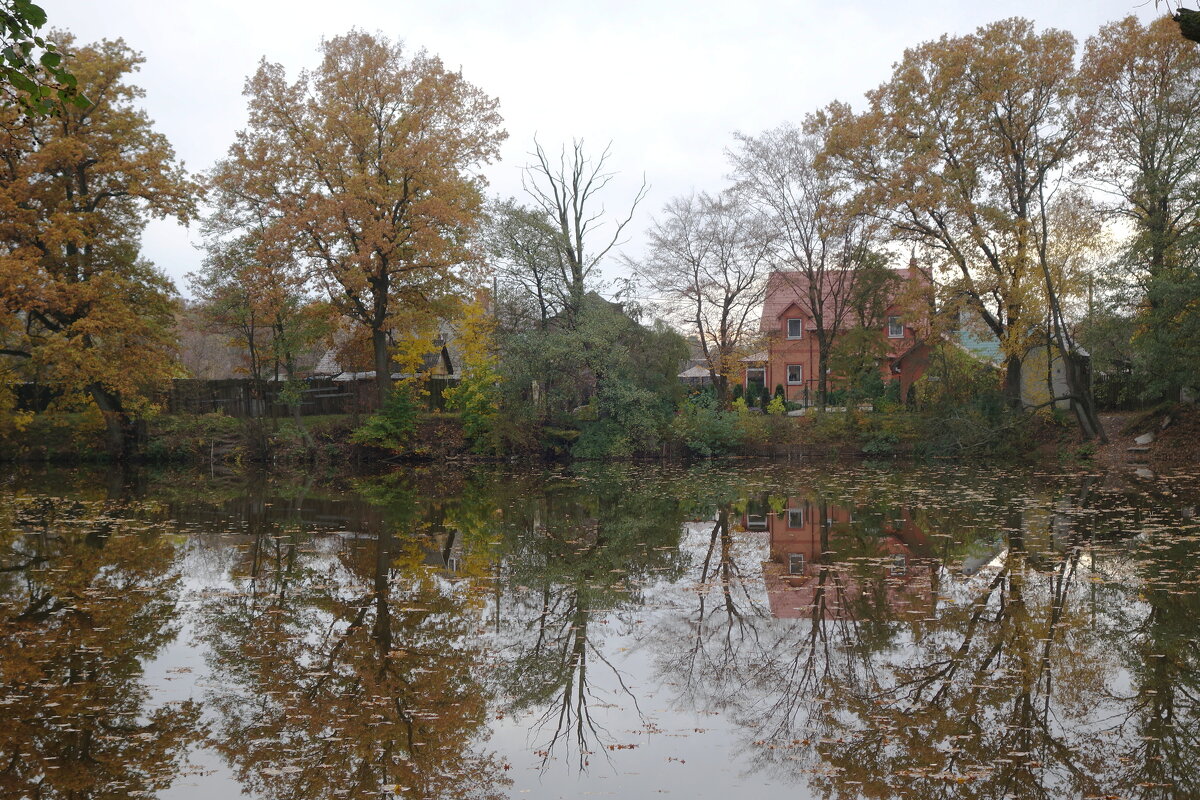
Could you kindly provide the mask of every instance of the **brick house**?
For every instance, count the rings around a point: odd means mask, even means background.
[[[815,321],[810,310],[809,282],[802,272],[773,272],[769,278],[759,329],[767,341],[767,349],[744,359],[743,386],[748,390],[753,383],[763,386],[769,391],[782,384],[789,401],[806,405],[817,403],[819,355]],[[884,302],[880,331],[886,345],[886,356],[880,359],[879,367],[884,381],[900,381],[900,397],[907,398],[910,385],[924,373],[930,354],[920,313],[914,314],[907,298],[919,293],[910,292],[913,283],[928,287],[928,282],[916,268],[894,270],[900,280]],[[851,272],[830,270],[826,272],[821,293],[825,296],[826,325],[831,317],[838,318],[838,330],[848,330],[859,325],[859,320],[843,298],[850,290]],[[838,376],[831,375],[830,388],[838,388]]]

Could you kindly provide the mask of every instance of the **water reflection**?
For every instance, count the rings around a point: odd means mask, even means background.
[[[616,740],[592,715],[591,705],[615,701],[596,685],[595,671],[606,671],[640,716],[640,709],[621,672],[604,647],[610,622],[620,625],[638,624],[622,613],[642,606],[646,587],[676,578],[679,570],[678,537],[683,515],[680,501],[664,492],[661,485],[643,485],[627,472],[611,471],[582,485],[576,480],[525,483],[502,500],[505,511],[499,526],[503,536],[494,619],[498,660],[495,681],[503,696],[503,713],[533,712],[530,728],[534,749],[544,764],[554,756],[572,760],[585,769],[596,752],[609,753]]]
[[[206,699],[218,718],[210,744],[230,763],[243,787],[258,796],[284,798],[345,798],[398,795],[428,798],[501,796],[503,762],[474,746],[487,716],[488,695],[478,680],[485,656],[475,633],[482,597],[477,589],[459,578],[472,574],[473,561],[462,568],[443,555],[441,572],[427,567],[432,557],[448,552],[445,542],[467,532],[444,517],[448,510],[439,504],[419,505],[414,487],[384,480],[362,484],[360,495],[379,512],[364,511],[354,531],[319,539],[301,523],[300,504],[292,514],[253,521],[237,546],[242,556],[230,569],[231,587],[204,601],[202,633],[217,686]]]
[[[181,788],[189,751],[251,796],[265,798],[487,797],[616,789],[637,796],[674,786],[704,797],[764,787],[815,797],[929,798],[1094,797],[1180,798],[1198,796],[1198,540],[1195,478],[1149,487],[1069,474],[1019,476],[926,470],[667,469],[627,466],[555,472],[414,472],[325,482],[307,476],[241,481],[168,476],[57,486],[54,499],[17,481],[0,501],[0,706],[11,723],[0,730],[0,795],[7,797],[151,797]],[[204,659],[189,702],[163,702],[146,678],[147,665],[190,648]],[[205,775],[188,775],[204,797]]]
[[[153,510],[143,504],[78,499],[68,502],[41,497],[5,496],[0,502],[0,712],[0,796],[18,798],[151,798],[182,771],[186,748],[204,735],[195,703],[150,706],[141,664],[176,638],[179,577],[173,566],[173,548],[146,520]]]

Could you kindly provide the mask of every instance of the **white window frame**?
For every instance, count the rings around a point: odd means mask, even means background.
[[[803,508],[789,508],[787,511],[787,527],[791,529],[796,529],[803,528]]]
[[[788,364],[785,369],[785,373],[787,385],[794,386],[803,385],[804,381],[803,376],[803,364]],[[798,380],[792,380],[792,371],[793,367],[800,370],[800,375]]]
[[[801,575],[805,574],[806,560],[805,555],[801,553],[788,553],[788,571],[789,575]]]
[[[904,338],[904,325],[899,316],[892,315],[887,317],[887,336],[891,339],[895,339]]]
[[[803,318],[787,318],[785,324],[786,338],[790,340],[797,340],[803,338],[804,326],[804,322]],[[793,322],[799,323],[799,333],[793,333],[792,326]]]
[[[746,370],[746,383],[748,386],[751,381],[751,374],[754,373],[761,375],[762,380],[764,387],[766,384],[766,371],[765,367],[748,367]]]

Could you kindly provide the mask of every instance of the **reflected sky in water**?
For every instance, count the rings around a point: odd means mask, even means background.
[[[1200,686],[1200,529],[1195,518],[1200,481],[1186,473],[1152,479],[1073,472],[780,464],[761,466],[582,466],[543,470],[411,470],[357,478],[66,471],[16,472],[0,481],[0,782],[4,798],[414,798],[728,796],[916,798],[1197,797]]]

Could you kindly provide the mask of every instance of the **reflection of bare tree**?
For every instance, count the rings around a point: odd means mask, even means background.
[[[134,503],[105,503],[42,498],[10,500],[0,505],[0,705],[4,722],[0,729],[0,796],[19,798],[151,798],[170,785],[182,767],[188,746],[203,736],[196,705],[189,703],[148,708],[149,690],[142,680],[142,664],[174,638],[179,575],[173,568],[174,548],[143,520],[148,511]]]
[[[696,611],[684,619],[692,634],[686,645],[663,648],[669,655],[660,663],[659,670],[680,685],[684,698],[693,704],[702,696],[711,700],[722,698],[746,682],[742,667],[755,660],[752,654],[761,644],[760,629],[770,613],[755,590],[760,582],[761,563],[739,557],[739,544],[731,524],[731,505],[725,502],[718,508],[695,579]]]
[[[1129,769],[1127,789],[1140,782],[1137,794],[1149,797],[1181,797],[1175,764],[1158,750],[1170,737],[1144,733],[1157,705],[1172,692],[1139,691],[1117,728],[1109,724],[1122,713],[1110,686],[1121,684],[1113,654],[1121,651],[1111,633],[1094,621],[1108,610],[1096,605],[1093,589],[1080,579],[1081,566],[1104,553],[1087,542],[1072,507],[1041,505],[1038,509],[1011,507],[1004,523],[1008,548],[979,574],[953,577],[948,563],[943,570],[943,601],[936,613],[923,620],[900,653],[871,653],[874,671],[867,685],[838,687],[837,701],[816,718],[827,726],[823,737],[815,743],[825,768],[814,781],[822,792],[876,797],[955,798],[1107,796],[1121,786],[1120,772]],[[1177,787],[1162,794],[1144,792],[1149,784]],[[1179,752],[1195,752],[1194,737]],[[1142,739],[1130,736],[1124,725],[1136,728]],[[1180,685],[1180,674],[1173,674],[1172,685]],[[1128,597],[1115,606],[1130,608]]]
[[[1196,637],[1196,621],[1200,616],[1200,605],[1195,591],[1187,588],[1193,582],[1200,549],[1194,529],[1188,537],[1174,532],[1164,547],[1150,541],[1141,553],[1143,581],[1138,590],[1143,603],[1140,616],[1122,613],[1122,609],[1139,608],[1131,602],[1132,587],[1120,586],[1109,611],[1112,637],[1118,643],[1131,678],[1129,688],[1118,693],[1122,704],[1108,735],[1123,745],[1106,760],[1112,774],[1109,785],[1124,797],[1152,799],[1200,797],[1200,649]]]
[[[639,604],[645,586],[672,572],[680,517],[678,503],[651,488],[641,491],[615,477],[597,490],[561,487],[524,501],[504,522],[506,541],[496,619],[500,659],[495,679],[511,712],[531,711],[535,716],[531,734],[545,766],[557,753],[583,770],[595,752],[605,752],[613,737],[594,713],[594,706],[625,701],[640,713],[635,695],[629,691],[624,674],[603,651],[603,640],[616,612]]]

